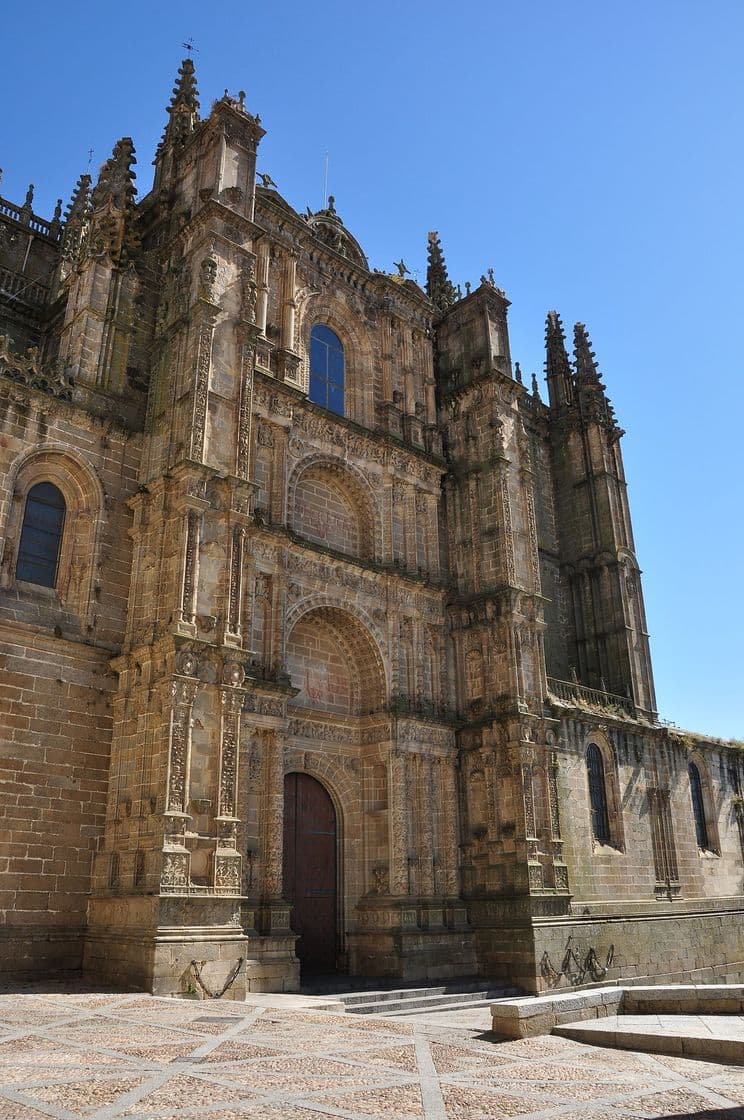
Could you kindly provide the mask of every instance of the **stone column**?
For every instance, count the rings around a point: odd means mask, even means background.
[[[281,900],[282,892],[284,790],[284,749],[282,737],[277,733],[266,733],[264,745],[263,774],[264,793],[261,816],[262,896],[267,901]]]
[[[428,528],[427,555],[427,564],[431,578],[435,580],[439,578],[440,572],[438,504],[437,495],[426,495]]]
[[[405,896],[409,895],[408,838],[408,760],[406,754],[393,747],[388,757],[388,794],[390,866],[390,890],[392,895]]]
[[[236,526],[232,531],[230,549],[229,579],[227,613],[226,637],[239,642],[242,635],[243,585],[243,559],[245,539],[245,528]]]
[[[196,598],[199,562],[200,514],[194,510],[188,510],[184,518],[183,531],[183,545],[180,604],[177,613],[177,623],[183,624],[188,630],[192,630],[195,622]]]
[[[459,895],[459,830],[456,761],[455,755],[448,755],[439,760],[442,834],[442,858],[444,874],[444,893],[451,897]]]
[[[218,813],[216,820],[219,832],[214,858],[213,877],[215,890],[221,893],[240,893],[242,870],[242,859],[236,850],[238,820],[236,812],[238,771],[238,746],[240,739],[240,725],[242,698],[243,694],[233,687],[223,687],[220,691],[221,708]],[[242,683],[242,668],[236,664],[227,668],[235,677],[231,684]]]
[[[404,536],[405,540],[405,563],[408,570],[415,573],[417,569],[416,526],[416,493],[414,487],[406,486],[405,505]]]
[[[197,462],[203,461],[205,446],[208,400],[214,327],[218,306],[202,302],[199,316],[196,364],[194,375],[194,392],[191,423],[191,441],[190,458]],[[209,295],[210,299],[212,294],[210,288]],[[202,267],[204,273],[204,261]]]
[[[569,891],[569,886],[568,868],[563,859],[563,846],[560,825],[557,779],[558,763],[556,751],[549,751],[546,767],[549,808],[554,884],[556,889],[560,891]]]
[[[269,287],[268,281],[269,273],[269,261],[268,246],[262,245],[259,249],[257,260],[257,292],[256,325],[262,336],[266,334]]]
[[[418,861],[419,873],[417,887],[418,896],[429,897],[434,894],[434,837],[433,820],[434,808],[431,784],[431,764],[429,758],[419,754],[415,759],[416,791],[416,800],[418,823],[417,835],[418,843]]]
[[[161,888],[179,889],[188,887],[190,879],[189,864],[189,855],[184,842],[185,823],[189,816],[187,809],[189,800],[192,712],[198,686],[197,681],[176,678],[171,685],[171,709],[169,731],[168,773],[166,790],[164,850],[161,878]]]
[[[253,369],[255,358],[255,340],[256,328],[251,324],[243,323],[239,332],[238,343],[240,358],[240,377],[236,458],[236,475],[244,479],[249,479],[251,470],[250,454],[252,419],[253,381]]]
[[[282,348],[287,351],[295,351],[296,289],[296,271],[297,261],[295,257],[290,255],[287,259],[286,263],[284,283],[284,298],[282,322]]]

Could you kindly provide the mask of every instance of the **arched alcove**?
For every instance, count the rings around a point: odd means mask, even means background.
[[[384,702],[386,691],[383,665],[375,642],[360,620],[349,612],[340,608],[324,606],[309,610],[297,620],[286,641],[286,662],[293,686],[301,690],[292,703],[296,706],[348,716],[360,716],[379,709]]]
[[[299,466],[290,480],[288,490],[288,523],[291,530],[306,539],[344,554],[365,559],[374,559],[377,533],[375,507],[365,483],[343,463],[328,458],[313,458]]]

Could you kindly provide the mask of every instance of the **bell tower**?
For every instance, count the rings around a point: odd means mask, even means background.
[[[574,325],[574,366],[568,360],[560,317],[553,310],[548,314],[546,336],[551,442],[561,574],[568,609],[566,630],[567,662],[580,684],[630,700],[642,716],[654,717],[656,705],[639,565],[636,558],[620,441],[623,434],[603,384],[584,323]]]

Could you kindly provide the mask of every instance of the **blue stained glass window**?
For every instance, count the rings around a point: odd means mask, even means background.
[[[590,744],[587,749],[586,756],[591,811],[592,831],[594,837],[600,844],[608,844],[610,840],[610,833],[604,770],[604,764],[601,752],[595,744]]]
[[[696,833],[698,848],[709,851],[709,840],[706,819],[702,786],[699,770],[695,763],[689,763],[688,768],[692,804]]]
[[[16,579],[48,587],[55,587],[66,509],[64,497],[57,487],[48,482],[41,482],[32,487],[27,495],[16,567]]]
[[[344,388],[345,366],[343,345],[338,337],[330,328],[323,324],[317,324],[312,328],[310,343],[310,371],[309,400],[340,415],[344,415]]]

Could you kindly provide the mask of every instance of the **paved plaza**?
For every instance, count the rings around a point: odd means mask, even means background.
[[[140,995],[33,989],[0,995],[0,1120],[107,1120],[116,1116],[132,1120],[238,1120],[318,1120],[323,1117],[458,1120],[497,1120],[508,1117],[573,1120],[620,1120],[631,1117],[744,1117],[744,1066],[602,1048],[555,1036],[497,1043],[488,1032],[488,1008],[404,1018],[358,1017],[322,1009],[322,1002],[291,996],[251,997],[247,1003],[182,1001]]]

